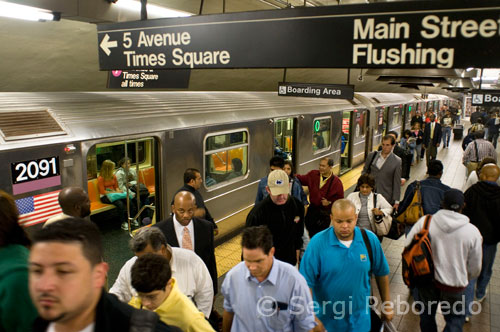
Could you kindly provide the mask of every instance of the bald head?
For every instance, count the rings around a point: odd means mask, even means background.
[[[175,195],[174,199],[174,203],[172,206],[172,211],[175,216],[177,221],[183,226],[187,226],[191,221],[195,212],[196,208],[196,204],[195,198],[193,194],[187,191],[181,191]]]
[[[487,181],[496,182],[500,175],[500,168],[495,164],[487,164],[482,167],[480,174],[480,180],[483,181]]]
[[[63,212],[64,213],[71,216],[83,218],[90,215],[90,201],[86,192],[82,188],[78,187],[66,187],[59,192],[58,200]]]

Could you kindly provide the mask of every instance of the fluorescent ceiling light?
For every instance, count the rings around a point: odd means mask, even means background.
[[[47,21],[58,20],[59,16],[49,11],[33,7],[11,3],[3,1],[0,1],[0,16],[27,20],[36,21]]]
[[[475,68],[472,67],[470,67],[465,70],[468,72],[469,72],[473,70]]]
[[[494,82],[498,80],[500,78],[496,77],[493,77],[483,76],[482,79],[483,82],[490,82],[488,81]],[[474,81],[478,81],[482,78],[478,77],[475,77],[471,79]]]
[[[183,17],[192,16],[192,13],[184,12],[167,8],[152,4],[147,4],[147,10],[148,14],[153,14],[157,17]],[[114,5],[122,8],[130,10],[136,12],[141,12],[141,5],[140,1],[130,0],[118,0]]]

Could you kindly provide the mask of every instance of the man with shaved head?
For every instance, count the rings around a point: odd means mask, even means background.
[[[82,188],[78,187],[66,187],[60,191],[58,198],[59,205],[61,205],[62,213],[51,218],[47,220],[43,227],[59,220],[65,219],[69,217],[84,218],[90,215],[91,211],[90,207],[91,203],[87,194]]]
[[[466,299],[471,300],[474,295],[474,287],[477,283],[475,294],[476,299],[481,302],[486,296],[486,289],[492,274],[492,269],[496,253],[498,241],[500,243],[500,224],[497,222],[500,215],[500,187],[496,182],[500,175],[500,168],[495,164],[485,164],[481,170],[480,175],[480,181],[469,188],[465,193],[465,207],[463,213],[469,217],[471,223],[477,227],[483,237],[483,243],[482,247],[483,251],[482,266],[481,272],[477,280],[471,280],[466,291]]]
[[[163,232],[169,245],[173,247],[179,247],[194,251],[204,262],[208,269],[213,282],[214,294],[217,294],[217,273],[214,250],[214,231],[213,224],[206,220],[194,217],[196,209],[196,198],[191,192],[185,191],[180,191],[175,195],[172,207],[173,215],[155,225]]]

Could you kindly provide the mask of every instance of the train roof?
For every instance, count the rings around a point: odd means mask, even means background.
[[[17,92],[0,94],[0,150],[16,149],[22,147],[121,136],[231,123],[243,123],[257,119],[283,117],[312,112],[317,113],[367,108],[359,99],[352,100],[291,97],[278,96],[276,92],[121,92],[61,92],[33,93]],[[410,94],[378,94],[398,102],[408,102],[416,98]]]

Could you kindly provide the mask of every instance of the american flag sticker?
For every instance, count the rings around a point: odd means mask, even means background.
[[[19,224],[25,227],[32,226],[36,224],[44,222],[51,217],[62,212],[58,202],[58,195],[60,190],[19,199],[15,201],[17,207],[20,214],[19,220]]]

